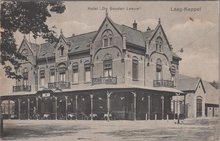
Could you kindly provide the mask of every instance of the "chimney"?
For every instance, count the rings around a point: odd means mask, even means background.
[[[137,29],[137,25],[136,20],[134,20],[133,27],[135,29]]]

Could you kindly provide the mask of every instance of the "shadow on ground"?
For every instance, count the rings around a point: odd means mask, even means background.
[[[40,138],[40,137],[44,138],[60,136],[64,136],[72,134],[75,134],[81,131],[82,130],[88,129],[88,127],[65,127],[61,125],[33,125],[21,125],[23,126],[12,127],[8,127],[4,129],[4,137],[1,139],[6,140],[12,140],[21,139],[36,138]]]

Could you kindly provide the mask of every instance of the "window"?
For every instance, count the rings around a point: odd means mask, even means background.
[[[73,84],[77,84],[79,79],[78,70],[78,64],[76,63],[74,63],[72,67],[73,73],[73,80],[72,78]]]
[[[23,49],[21,55],[22,53],[22,55],[27,57],[29,54],[27,49]]]
[[[40,70],[40,85],[43,86],[45,85],[45,70]]]
[[[59,82],[65,82],[65,78],[66,74],[65,72],[59,72]]]
[[[85,63],[84,67],[85,71],[85,75],[84,73],[85,78],[84,81],[87,82],[91,82],[91,77],[90,64],[89,63]]]
[[[112,75],[112,59],[108,60],[104,60],[103,64],[104,72],[104,77],[111,77]]]
[[[156,62],[156,76],[157,74],[156,79],[158,80],[162,80],[162,63],[161,59],[158,58]]]
[[[113,38],[111,37],[109,37],[109,45],[112,45],[113,43]]]
[[[196,113],[196,117],[201,117],[202,115],[202,97],[198,96],[196,101],[197,105],[196,110],[197,108]]]
[[[107,47],[108,45],[108,38],[106,36],[104,39],[104,47]]]
[[[64,55],[64,47],[62,45],[59,49],[59,53],[61,57],[62,56]]]
[[[156,40],[156,51],[161,52],[162,52],[163,48],[162,50],[163,41],[161,37],[158,37]]]
[[[64,63],[60,63],[62,64],[59,64],[58,69],[59,75],[58,79],[59,77],[59,82],[65,82],[66,80],[66,65]]]
[[[50,82],[53,83],[55,82],[55,69],[53,68],[51,69],[50,70]]]
[[[107,30],[105,31],[104,31],[102,35],[103,43],[103,47],[111,46],[113,43],[113,34],[111,30]]]
[[[134,81],[138,80],[138,60],[136,59],[132,59],[132,80]]]
[[[28,85],[28,71],[26,67],[23,71],[23,85],[26,86]]]

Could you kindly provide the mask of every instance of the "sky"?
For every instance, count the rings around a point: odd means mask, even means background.
[[[98,30],[105,16],[105,10],[107,7],[109,16],[115,23],[127,25],[132,27],[132,23],[136,20],[139,30],[144,31],[149,27],[153,30],[158,23],[159,18],[169,41],[172,45],[173,49],[182,59],[179,68],[180,73],[194,77],[200,77],[204,80],[211,81],[219,79],[219,54],[218,27],[219,21],[218,17],[219,9],[217,1],[196,1],[192,2],[188,1],[183,1],[175,2],[167,1],[143,2],[145,1],[129,2],[124,1],[116,2],[100,2],[78,1],[76,2],[65,2],[66,10],[63,14],[52,14],[52,17],[47,20],[49,27],[56,26],[57,35],[59,36],[61,28],[65,37],[68,37],[75,33],[75,35]],[[12,89],[13,81],[5,78],[3,70],[0,68],[0,88],[4,93],[4,95],[10,93]],[[18,46],[22,42],[23,35],[16,33],[16,39]],[[34,40],[28,36],[26,38],[32,42],[43,43],[41,39]],[[184,52],[182,53],[178,51],[183,48]],[[184,9],[191,9],[191,11]]]

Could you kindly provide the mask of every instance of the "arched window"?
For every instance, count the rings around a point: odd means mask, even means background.
[[[58,65],[58,71],[59,75],[58,79],[59,77],[59,82],[65,82],[66,80],[66,69],[67,69],[65,64],[63,63],[62,63]]]
[[[103,64],[103,68],[104,76],[107,77],[112,77],[113,76],[112,71],[112,56],[110,54],[106,54],[104,58]]]
[[[113,34],[111,30],[107,30],[103,32],[102,37],[103,43],[103,47],[111,46],[113,43]]]
[[[133,81],[137,81],[138,79],[138,58],[134,57],[133,56],[132,63],[132,79]]]
[[[64,55],[64,46],[60,46],[58,50],[59,50],[59,55],[62,56]]]
[[[23,73],[23,85],[26,86],[28,85],[28,69],[26,68],[24,68]]]
[[[79,79],[78,70],[79,72],[78,67],[78,63],[73,63],[72,68],[73,73],[72,78],[73,85],[74,84],[78,84]]]
[[[85,72],[84,76],[84,80],[87,84],[87,82],[91,82],[91,70],[89,61],[86,61],[84,64],[84,68]]]
[[[163,48],[163,41],[161,37],[158,37],[156,40],[156,51],[161,52],[162,52]]]
[[[161,59],[158,58],[156,61],[156,79],[158,80],[162,80],[162,63]]]
[[[197,96],[196,101],[196,117],[201,117],[202,115],[202,97],[201,96]]]

